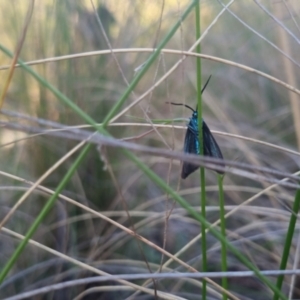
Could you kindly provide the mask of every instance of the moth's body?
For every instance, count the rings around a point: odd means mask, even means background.
[[[199,131],[198,126],[198,112],[194,110],[192,116],[189,120],[187,131],[185,136],[184,147],[184,153],[196,154],[200,155]],[[209,127],[207,125],[204,120],[202,120],[203,140],[204,147],[203,148],[203,152],[204,156],[209,156],[218,158],[223,159],[221,151],[218,145],[210,131]],[[199,168],[199,166],[187,162],[183,162],[181,176],[184,180],[189,175]],[[223,174],[223,172],[217,171],[218,173]]]
[[[193,111],[192,117],[189,119],[189,123],[187,125],[187,129],[185,137],[184,146],[184,153],[195,154],[201,155],[200,154],[199,132],[198,125],[198,116],[197,107],[196,110],[185,104],[169,102],[174,105],[184,106],[188,108]],[[203,141],[203,155],[221,159],[223,159],[222,153],[209,128],[206,123],[202,119]],[[183,179],[187,178],[190,174],[199,168],[199,166],[187,162],[183,162],[183,165],[181,175]],[[201,92],[202,94],[209,81],[211,77],[210,75]],[[214,170],[222,175],[225,172]],[[225,164],[222,165],[225,166]]]

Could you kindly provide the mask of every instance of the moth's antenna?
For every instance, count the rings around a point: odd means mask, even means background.
[[[201,95],[203,93],[210,80],[212,76],[213,75],[210,75],[204,86],[201,91]],[[198,105],[197,103],[196,110],[197,112],[198,110]]]
[[[194,112],[195,112],[195,110],[189,106],[185,104],[179,103],[169,102],[165,102],[168,104],[170,104],[180,106],[186,106],[184,107],[188,108]]]
[[[212,76],[213,75],[210,75],[204,86],[201,91],[201,95],[203,93]]]
[[[198,111],[197,110],[197,107],[196,109],[196,110],[195,110],[189,106],[185,104],[179,103],[169,102],[165,102],[168,104],[170,104],[180,106],[186,106],[184,107],[188,108],[194,112]],[[204,86],[201,91],[201,95],[203,93],[212,76],[213,75],[210,75]]]

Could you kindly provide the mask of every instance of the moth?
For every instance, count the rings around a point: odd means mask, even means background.
[[[185,104],[169,102],[170,104],[184,106],[193,111],[192,116],[189,120],[187,125],[187,129],[184,142],[184,152],[191,154],[196,154],[200,155],[200,145],[198,137],[199,133],[198,127],[198,116],[197,107],[196,110]],[[223,156],[221,151],[208,126],[207,125],[204,120],[202,120],[203,140],[203,151],[204,156],[208,156],[216,158],[223,159]],[[183,162],[181,177],[183,179],[187,178],[188,176],[199,168],[199,166],[188,162]],[[206,87],[211,77],[210,76],[202,89],[201,94],[202,94]],[[224,172],[218,170],[214,170],[220,174],[224,174]]]

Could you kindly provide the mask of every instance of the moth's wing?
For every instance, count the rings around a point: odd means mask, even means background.
[[[190,122],[187,129],[184,142],[184,151],[185,153],[194,154],[199,154],[199,143],[197,133],[198,132],[193,129],[195,128],[191,128],[191,120]],[[183,162],[181,177],[184,179],[188,177],[192,172],[196,171],[199,167],[199,166],[192,164],[188,162]]]
[[[205,122],[203,120],[203,135],[204,151],[204,155],[206,156],[210,156],[216,158],[223,159],[223,156],[220,149],[209,128]],[[224,172],[215,170],[217,172],[221,174],[224,174]],[[225,164],[222,165],[225,166]]]

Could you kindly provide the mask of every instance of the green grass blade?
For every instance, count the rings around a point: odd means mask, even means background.
[[[201,214],[204,219],[206,219],[206,199],[205,178],[205,168],[201,166],[200,171],[200,176],[201,192],[200,196]],[[206,228],[202,224],[201,228],[202,238],[201,238],[202,258],[202,268],[203,272],[207,272],[207,255],[206,234]],[[203,299],[206,299],[206,282],[204,279],[202,282],[202,295]]]
[[[280,270],[285,270],[286,268],[290,250],[292,244],[292,240],[294,235],[295,225],[296,227],[297,216],[299,211],[300,205],[300,191],[299,189],[296,193],[292,211],[291,215],[288,229],[285,243],[280,266]],[[279,290],[281,290],[284,277],[284,275],[279,275],[277,279],[276,285]],[[278,300],[279,298],[278,294],[275,293],[273,298],[274,300]]]
[[[198,56],[196,59],[197,79],[197,97],[198,119],[198,124],[199,136],[198,136],[200,147],[200,155],[203,155],[204,151],[203,135],[203,131],[202,129],[203,125],[202,120],[202,96],[201,92],[202,88],[201,84],[202,80],[201,67],[201,60]],[[203,218],[206,219],[206,197],[205,174],[205,168],[200,166],[200,182],[201,190],[200,199],[201,213]],[[201,230],[202,236],[201,240],[202,256],[202,269],[205,273],[207,270],[207,256],[206,233],[205,226],[201,226]],[[198,1],[195,7],[195,16],[196,38],[197,41],[201,35],[200,12],[200,5]],[[202,298],[206,300],[207,294],[206,282],[204,279],[202,282]],[[201,53],[201,47],[199,43],[196,48],[196,53]]]

